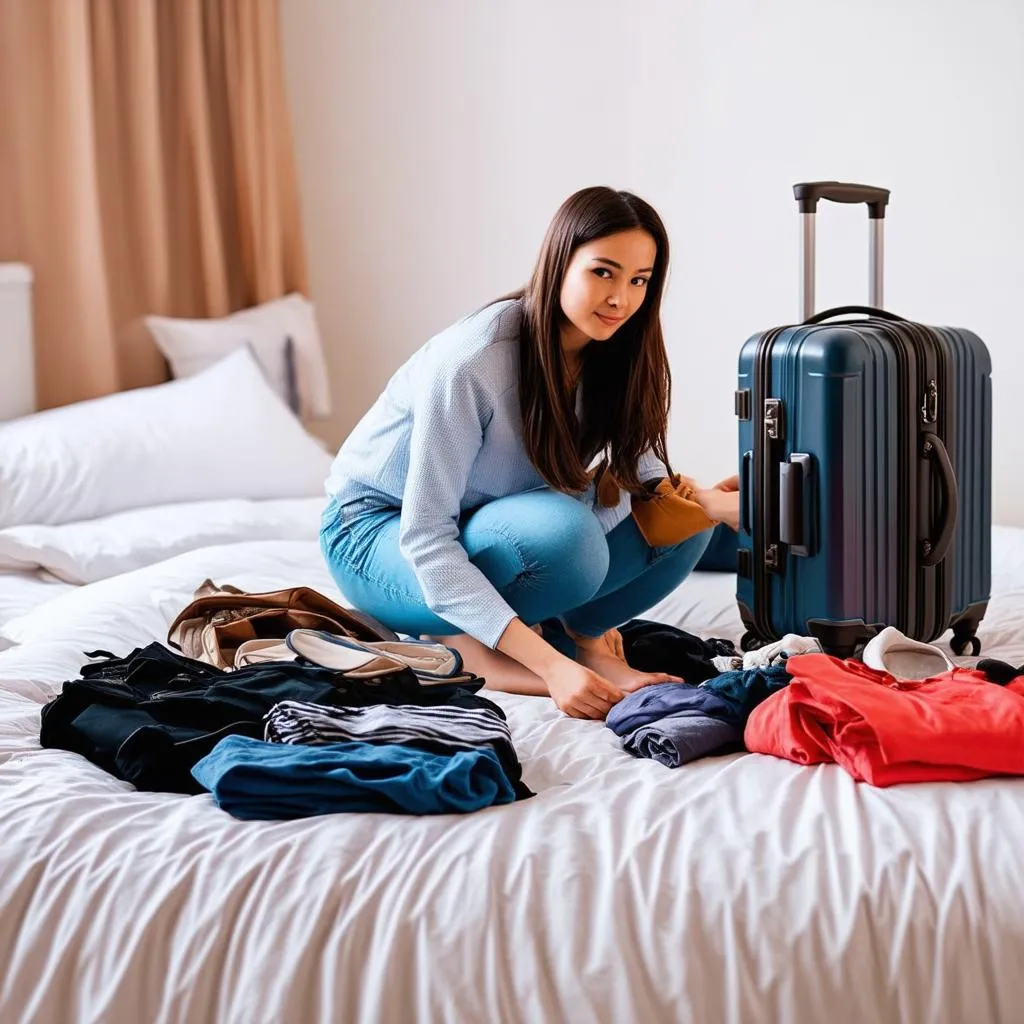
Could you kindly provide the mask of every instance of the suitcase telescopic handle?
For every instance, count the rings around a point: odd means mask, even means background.
[[[957,481],[947,449],[941,439],[935,433],[927,432],[923,434],[921,455],[936,468],[942,495],[942,515],[935,527],[933,536],[921,541],[921,564],[926,567],[937,565],[946,557],[953,539],[958,513],[958,490]]]
[[[870,307],[881,308],[883,304],[883,258],[885,210],[889,200],[890,190],[879,187],[834,181],[799,182],[792,187],[798,203],[802,219],[801,270],[801,316],[805,321],[814,314],[815,294],[815,229],[817,205],[820,200],[844,203],[863,203],[867,205],[871,232],[870,265],[869,271]]]
[[[821,199],[846,204],[867,203],[869,210],[869,219],[882,219],[885,215],[885,208],[889,200],[890,190],[884,188],[859,184],[834,181],[817,181],[800,183],[793,185],[794,195],[800,206],[800,212],[812,214],[817,213],[817,204]]]

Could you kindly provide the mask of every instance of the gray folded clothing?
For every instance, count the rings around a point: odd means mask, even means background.
[[[716,752],[723,748],[742,749],[743,730],[729,722],[704,715],[684,712],[663,717],[630,732],[624,737],[623,748],[637,757],[651,758],[668,767],[673,768]]]

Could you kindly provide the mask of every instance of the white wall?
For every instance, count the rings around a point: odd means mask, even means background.
[[[989,343],[995,383],[995,505],[997,521],[1024,523],[1021,407],[1024,403],[1024,348],[1019,337],[1024,287],[1024,4],[1019,0],[694,0],[629,4],[607,0],[404,0],[282,0],[283,31],[314,292],[326,336],[338,412],[327,433],[336,442],[370,404],[397,365],[437,329],[526,279],[548,220],[564,197],[585,184],[606,184],[635,191],[656,205],[666,222],[675,251],[663,313],[676,385],[670,447],[677,469],[711,482],[736,464],[732,404],[736,352],[748,334],[797,315],[799,226],[791,183],[820,178],[861,181],[893,189],[887,228],[887,307],[917,320],[971,326]],[[825,205],[819,218],[819,306],[866,299],[867,229],[863,209]]]

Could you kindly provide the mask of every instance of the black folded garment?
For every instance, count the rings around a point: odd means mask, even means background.
[[[710,659],[720,656],[735,656],[735,645],[729,640],[711,638],[703,639],[667,624],[634,618],[620,627],[626,660],[631,667],[648,672],[663,672],[678,676],[690,683],[698,683],[716,676],[720,672]]]
[[[264,716],[280,701],[297,700],[330,706],[364,706],[375,704],[461,705],[498,707],[459,686],[433,685],[423,688],[410,668],[366,679],[353,679],[333,670],[291,662],[269,662],[227,672],[154,643],[121,659],[102,651],[87,655],[104,659],[82,667],[81,678],[64,683],[61,694],[42,708],[40,745],[75,752],[141,790],[189,793],[202,792],[190,769],[226,735],[237,734],[263,739]]]
[[[976,670],[980,671],[991,681],[1000,685],[1005,685],[1024,674],[1024,665],[1016,668],[1006,662],[996,659],[982,659],[975,666]]]

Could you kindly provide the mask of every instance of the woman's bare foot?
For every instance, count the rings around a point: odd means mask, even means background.
[[[631,692],[644,686],[667,682],[683,683],[683,678],[665,673],[650,673],[631,668],[624,660],[610,654],[579,646],[576,661],[602,676],[625,692]]]
[[[592,653],[608,655],[624,662],[626,661],[622,637],[618,630],[614,628],[608,630],[598,637],[588,637],[576,633],[568,627],[564,626],[567,634],[575,643],[578,650],[586,650]]]
[[[485,688],[527,695],[550,696],[549,689],[542,679],[518,662],[499,651],[493,650],[467,634],[458,634],[450,636],[429,637],[434,641],[459,651],[465,668],[485,680]],[[540,626],[530,627],[540,634]]]

